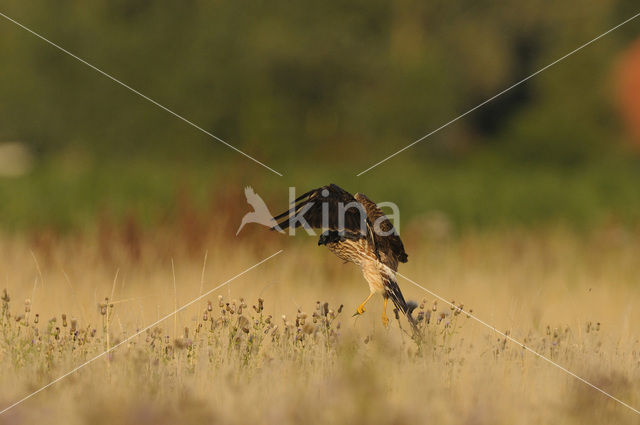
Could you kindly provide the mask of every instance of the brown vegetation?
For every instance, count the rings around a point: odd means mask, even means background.
[[[5,237],[0,244],[0,268],[7,292],[2,294],[0,354],[0,400],[5,407],[131,335],[283,247],[285,252],[183,311],[135,337],[55,385],[0,416],[0,423],[34,423],[41,420],[75,423],[381,423],[396,424],[425,422],[444,423],[634,423],[636,414],[490,330],[401,279],[400,283],[408,298],[419,300],[417,316],[425,338],[417,345],[395,321],[388,330],[379,323],[380,302],[359,318],[350,317],[367,288],[355,268],[344,265],[305,240],[274,238],[275,246],[250,244],[251,235],[233,242],[210,235],[199,241],[200,253],[170,230],[156,232],[124,227],[83,237],[48,236],[37,244],[20,237]],[[639,405],[640,362],[637,271],[635,251],[640,236],[623,229],[607,229],[580,237],[560,229],[548,229],[537,233],[499,232],[411,241],[410,262],[400,271],[448,299],[464,300],[465,309],[633,406]]]

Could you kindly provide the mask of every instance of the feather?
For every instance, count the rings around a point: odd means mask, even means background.
[[[419,336],[420,333],[415,320],[412,315],[413,310],[418,306],[413,302],[406,302],[395,277],[386,273],[382,273],[384,288],[384,297],[391,299],[396,308],[404,315],[405,315],[411,326],[415,336]]]
[[[280,229],[285,229],[292,226],[298,227],[306,223],[309,227],[360,235],[359,237],[367,239],[377,259],[392,269],[397,270],[398,262],[406,263],[408,259],[404,246],[397,232],[390,221],[378,206],[365,195],[358,193],[354,196],[337,185],[332,183],[327,185],[311,190],[297,197],[292,203],[290,209],[274,217]],[[380,229],[384,234],[380,235],[375,232],[374,223],[378,224]],[[328,216],[323,218],[323,203]],[[341,215],[344,222],[340,223]]]

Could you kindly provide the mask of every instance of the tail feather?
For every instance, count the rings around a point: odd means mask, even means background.
[[[419,337],[420,333],[415,320],[412,315],[413,310],[416,308],[417,304],[410,302],[407,303],[394,276],[383,274],[383,279],[385,291],[384,297],[391,299],[396,308],[404,315],[405,315],[411,326],[415,337]]]

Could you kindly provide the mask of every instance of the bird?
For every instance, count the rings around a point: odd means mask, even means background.
[[[264,201],[259,195],[257,195],[251,186],[247,186],[244,191],[247,203],[253,207],[254,211],[249,212],[244,215],[241,221],[241,223],[236,233],[236,237],[243,227],[248,223],[257,223],[276,230],[284,232],[276,226],[274,226],[275,221]]]
[[[324,246],[346,263],[353,263],[361,268],[363,275],[369,286],[370,292],[366,299],[357,307],[354,317],[365,313],[365,304],[376,294],[382,294],[384,304],[382,319],[384,326],[388,326],[389,321],[386,311],[389,298],[402,314],[406,316],[414,331],[414,336],[417,332],[417,325],[411,314],[416,304],[406,302],[396,278],[399,263],[406,263],[408,259],[402,240],[390,221],[376,204],[365,195],[360,193],[351,194],[334,183],[308,191],[293,201],[290,209],[274,217],[280,229],[300,226],[323,229],[318,241],[318,246]]]

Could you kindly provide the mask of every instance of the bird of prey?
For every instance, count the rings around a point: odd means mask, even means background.
[[[257,223],[272,228],[276,223],[264,201],[260,196],[256,194],[252,187],[248,186],[244,190],[247,202],[247,203],[253,207],[254,211],[246,213],[243,217],[240,225],[236,233],[237,236],[246,223]],[[283,232],[282,230],[276,228],[278,231]]]
[[[377,293],[381,293],[384,300],[382,319],[384,325],[388,327],[388,318],[386,314],[387,303],[390,298],[396,308],[407,317],[415,332],[417,328],[411,313],[416,304],[406,302],[396,280],[396,274],[399,262],[406,263],[408,258],[401,240],[393,225],[378,206],[365,195],[358,193],[352,195],[335,184],[330,184],[305,193],[296,199],[290,209],[273,218],[278,222],[278,228],[298,227],[302,225],[322,229],[322,233],[318,241],[318,246],[325,246],[338,257],[346,262],[350,262],[360,266],[365,279],[369,283],[370,294],[358,307],[354,316],[364,314],[365,304]]]

